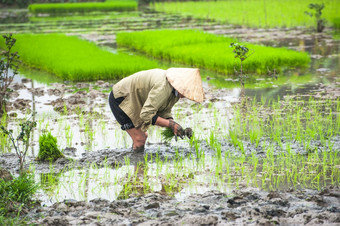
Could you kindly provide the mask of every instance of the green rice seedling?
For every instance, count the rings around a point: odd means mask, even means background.
[[[25,65],[49,72],[65,80],[80,81],[86,81],[102,79],[114,79],[121,78],[134,73],[138,71],[157,67],[157,63],[138,56],[133,56],[123,53],[113,53],[103,49],[90,42],[78,38],[73,36],[68,36],[61,34],[23,34],[17,36],[17,41],[14,50],[20,52],[21,59]],[[0,42],[0,48],[4,48],[4,41],[1,37]]]
[[[36,158],[40,161],[46,161],[46,160],[50,161],[54,161],[59,158],[62,157],[63,157],[63,155],[60,151],[57,144],[57,138],[53,136],[52,136],[51,132],[48,132],[39,137],[39,149],[38,158]]]
[[[189,15],[195,18],[210,19],[229,24],[240,25],[251,27],[273,28],[280,27],[300,27],[300,26],[315,27],[315,22],[312,17],[307,17],[304,13],[311,2],[318,4],[324,3],[325,7],[323,12],[326,20],[332,21],[339,16],[337,10],[340,6],[339,1],[329,0],[316,0],[312,1],[308,0],[302,0],[298,1],[292,0],[287,0],[283,1],[277,0],[270,1],[262,0],[250,0],[240,1],[236,0],[220,1],[204,1],[166,2],[159,2],[154,4],[154,10],[170,13],[174,13],[187,16]]]
[[[8,134],[4,133],[1,129],[0,132],[0,153],[5,153],[8,149],[9,151],[8,144]],[[7,128],[7,114],[3,114],[0,119],[0,126],[5,127],[3,128]]]
[[[97,2],[79,3],[67,3],[35,4],[30,4],[28,8],[29,12],[33,14],[37,14],[46,13],[52,14],[73,13],[77,12],[80,13],[84,13],[96,11],[108,12],[113,11],[133,11],[137,9],[137,1],[128,1],[116,0],[118,1],[113,1],[101,3]]]
[[[174,134],[172,130],[170,129],[172,128],[164,128],[166,129],[162,130],[161,134],[162,138],[165,142],[169,143],[170,141],[174,136]]]
[[[73,131],[72,133],[71,127],[70,125],[66,125],[65,128],[65,132],[66,142],[69,147],[73,146],[72,145]]]
[[[237,40],[231,38],[214,35],[197,30],[157,30],[157,31],[125,32],[117,34],[117,45],[136,50],[157,58],[174,62],[184,63],[193,67],[204,68],[226,74],[234,74],[234,66],[239,66],[240,62],[234,62],[234,57],[227,44],[233,42],[237,42]],[[250,58],[244,63],[243,68],[247,73],[252,73],[263,74],[267,73],[267,67],[274,67],[280,69],[298,67],[305,67],[309,64],[310,59],[307,53],[293,51],[283,48],[276,48],[268,47],[246,43],[247,47],[257,53],[257,57]],[[189,52],[192,54],[187,54]]]

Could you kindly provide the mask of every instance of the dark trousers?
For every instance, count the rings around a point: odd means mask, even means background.
[[[119,106],[119,105],[124,99],[124,97],[121,97],[116,99],[114,96],[112,91],[111,90],[109,97],[109,104],[112,112],[117,121],[121,126],[121,129],[124,130],[135,128],[131,120],[126,114]]]

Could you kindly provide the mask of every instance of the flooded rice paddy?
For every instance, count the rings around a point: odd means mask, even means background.
[[[36,127],[25,166],[35,173],[35,179],[42,184],[37,196],[42,206],[28,212],[26,217],[34,223],[50,225],[85,224],[95,224],[159,225],[163,223],[196,225],[275,224],[319,224],[336,225],[340,223],[340,194],[339,190],[340,178],[339,99],[340,71],[339,40],[334,40],[331,33],[316,34],[304,29],[247,29],[175,16],[152,14],[137,14],[131,20],[106,18],[105,23],[92,19],[77,19],[66,21],[58,19],[40,21],[27,19],[1,24],[0,32],[61,32],[79,36],[116,51],[115,33],[121,30],[139,30],[161,28],[200,28],[212,33],[237,37],[244,41],[288,48],[311,53],[312,63],[307,71],[291,69],[278,74],[269,71],[267,76],[247,76],[245,93],[248,101],[245,106],[240,104],[241,91],[237,77],[227,77],[201,69],[207,99],[201,106],[187,100],[180,100],[173,109],[174,119],[184,127],[192,127],[195,138],[166,143],[161,136],[162,129],[155,127],[150,128],[148,141],[144,155],[133,154],[131,150],[132,142],[113,117],[108,104],[108,95],[115,81],[99,81],[88,83],[63,82],[46,74],[32,70],[22,71],[13,83],[9,109],[9,127],[15,130],[21,119],[35,112]],[[53,163],[36,161],[39,146],[38,139],[47,130],[57,137],[59,146],[65,156]],[[0,155],[0,165],[14,173],[18,173],[18,161],[13,151]],[[175,65],[163,62],[164,67],[186,65]],[[1,148],[6,149],[8,144],[2,143]]]

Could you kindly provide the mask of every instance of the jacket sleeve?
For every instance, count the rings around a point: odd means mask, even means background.
[[[154,83],[143,106],[140,114],[140,118],[143,120],[143,124],[141,126],[141,130],[145,132],[152,123],[152,120],[153,116],[157,113],[159,108],[163,105],[166,100],[167,102],[170,94],[171,94],[171,90],[169,93],[167,87],[166,89],[167,81],[166,80],[162,81],[158,81]]]

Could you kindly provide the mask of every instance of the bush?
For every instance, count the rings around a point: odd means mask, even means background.
[[[54,161],[57,159],[61,157],[63,157],[63,155],[60,151],[57,146],[57,138],[51,135],[50,131],[49,133],[45,134],[39,137],[39,147],[40,147],[38,155],[38,160],[42,161],[46,161],[46,160],[50,161]]]
[[[17,215],[23,205],[31,203],[34,195],[38,189],[39,185],[35,183],[33,174],[28,173],[23,173],[18,177],[8,181],[0,178],[0,215],[8,216],[11,215]],[[0,221],[7,221],[3,217]]]

